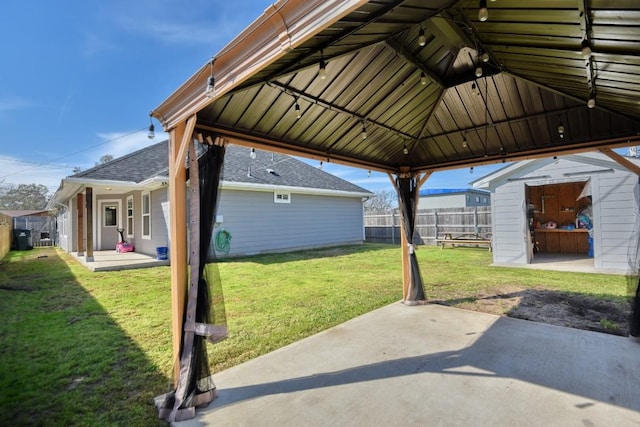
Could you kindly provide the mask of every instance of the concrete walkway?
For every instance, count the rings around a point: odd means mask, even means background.
[[[554,326],[435,305],[409,307],[399,303],[394,303],[303,340],[215,375],[219,396],[210,406],[199,409],[195,419],[174,424],[180,426],[386,426],[407,425],[438,426],[640,426],[640,344],[628,338]]]

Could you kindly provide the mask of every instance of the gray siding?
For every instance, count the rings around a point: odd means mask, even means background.
[[[169,246],[168,232],[168,228],[162,208],[162,203],[168,201],[168,193],[166,187],[152,192],[151,193],[151,239],[142,239],[142,192],[134,192],[134,239],[128,239],[134,243],[136,252],[144,253],[150,255],[155,256],[157,251],[157,247],[164,247]]]
[[[274,192],[222,190],[218,215],[223,215],[223,223],[214,228],[214,235],[222,227],[232,235],[230,255],[242,255],[344,244],[363,242],[363,217],[361,198],[319,196],[315,195],[291,194],[291,203],[274,203]]]

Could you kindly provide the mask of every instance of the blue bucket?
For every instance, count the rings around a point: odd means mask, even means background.
[[[167,260],[168,258],[168,248],[166,247],[157,247],[157,260]]]

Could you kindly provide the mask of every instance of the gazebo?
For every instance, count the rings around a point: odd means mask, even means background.
[[[212,400],[216,389],[193,377],[202,361],[197,355],[200,339],[224,336],[224,328],[201,321],[196,312],[203,271],[198,244],[207,240],[207,230],[200,230],[200,218],[215,211],[215,190],[226,143],[232,143],[387,173],[398,192],[403,216],[403,300],[408,304],[420,304],[425,298],[412,240],[414,217],[420,186],[436,171],[598,150],[627,168],[628,162],[613,149],[639,144],[640,138],[640,46],[637,39],[640,22],[640,4],[622,0],[563,0],[539,2],[468,0],[287,0],[274,3],[221,51],[212,57],[150,114],[170,133],[170,218],[173,321],[176,390],[164,410],[167,420],[188,417],[193,406]],[[192,248],[187,249],[187,234]]]

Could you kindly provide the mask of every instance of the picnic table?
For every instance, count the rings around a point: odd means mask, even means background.
[[[492,249],[492,241],[490,236],[483,236],[477,233],[466,233],[455,235],[452,233],[443,233],[442,236],[436,239],[436,243],[441,246],[441,249],[448,245],[452,247],[459,246],[487,246],[490,252]]]

